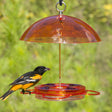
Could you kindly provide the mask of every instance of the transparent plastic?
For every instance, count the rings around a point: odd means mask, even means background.
[[[38,21],[33,24],[25,31],[20,40],[28,41],[32,42],[47,43],[86,43],[99,42],[101,41],[98,35],[88,24],[77,18],[69,16],[63,15],[62,14],[60,18],[60,15],[54,15],[56,16],[51,16],[40,20]]]
[[[86,94],[87,95],[99,95],[100,93],[96,91],[90,90],[86,90],[85,86],[78,84],[71,84],[61,83],[61,87],[59,83],[54,84],[52,83],[48,84],[44,84],[37,86],[36,86],[34,90],[28,90],[31,91],[31,94],[36,94],[36,98],[43,100],[54,101],[66,101],[79,100],[84,98]],[[28,94],[27,92],[24,94]],[[88,93],[89,92],[91,93]]]

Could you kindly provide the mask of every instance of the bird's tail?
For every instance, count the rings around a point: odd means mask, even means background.
[[[13,90],[8,90],[4,95],[0,97],[0,99],[4,101],[5,100],[8,98],[10,94],[14,92]]]

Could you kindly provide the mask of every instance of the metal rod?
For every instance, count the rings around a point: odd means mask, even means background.
[[[59,82],[61,88],[61,43],[59,43]]]

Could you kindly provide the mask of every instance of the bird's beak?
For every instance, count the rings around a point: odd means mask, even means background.
[[[48,71],[46,70],[50,70],[50,68],[46,68],[45,70]]]

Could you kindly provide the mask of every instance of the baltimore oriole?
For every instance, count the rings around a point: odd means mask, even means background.
[[[47,70],[51,70],[50,69],[43,66],[39,66],[35,68],[34,71],[28,72],[24,74],[18,78],[13,82],[10,84],[12,86],[4,95],[0,97],[1,100],[6,100],[10,94],[19,89],[23,89],[22,90],[23,95],[25,92],[29,92],[30,95],[31,92],[26,89],[34,85],[38,82],[39,82],[42,77],[43,73],[47,71]]]

